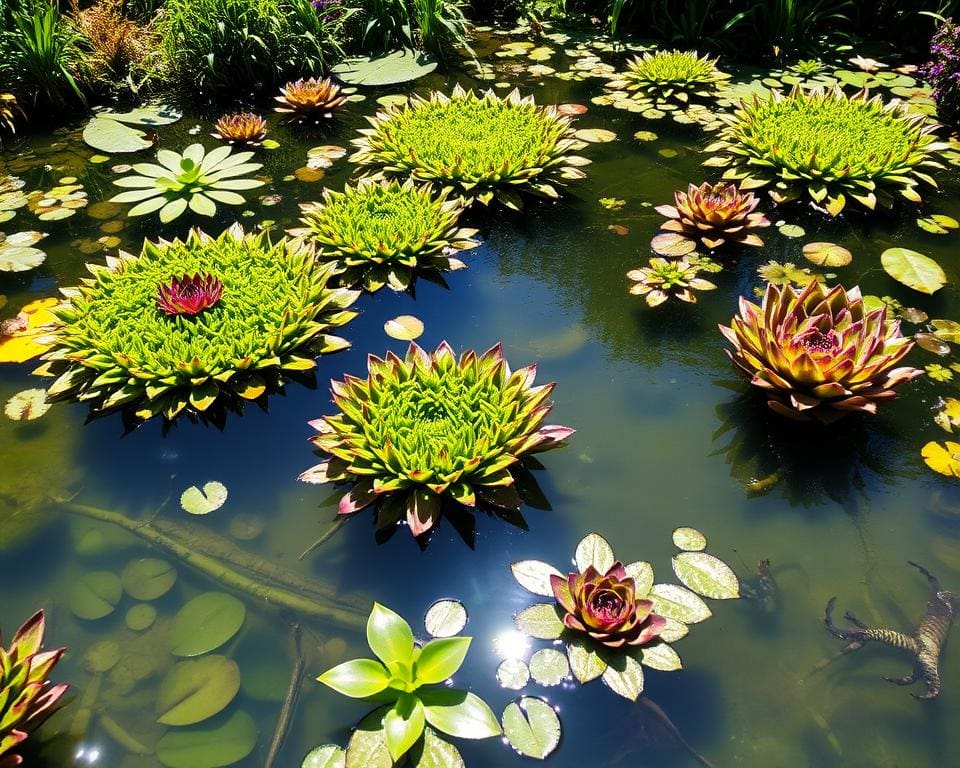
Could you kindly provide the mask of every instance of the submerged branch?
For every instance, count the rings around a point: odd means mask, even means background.
[[[299,698],[305,665],[301,645],[301,629],[299,624],[293,624],[292,629],[294,648],[294,664],[287,691],[270,746],[264,768],[274,768],[290,727],[290,723]]]
[[[336,533],[346,520],[342,515],[335,519],[324,533],[324,534],[299,555],[298,560],[302,560],[318,548]]]

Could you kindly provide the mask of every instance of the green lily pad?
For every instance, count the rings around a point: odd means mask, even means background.
[[[354,731],[348,743],[346,759],[346,768],[393,768],[394,762],[387,747],[382,722],[388,708],[380,707],[363,718]]]
[[[687,527],[680,527],[675,529],[672,535],[673,542],[676,547],[684,551],[701,551],[705,549],[707,545],[707,539],[703,533],[695,529]]]
[[[222,725],[201,729],[173,729],[164,734],[157,743],[156,756],[166,768],[221,768],[241,761],[251,753],[256,745],[259,735],[257,727],[252,717],[244,711],[237,711]]]
[[[361,56],[347,58],[332,68],[330,72],[343,82],[351,85],[382,86],[406,82],[417,79],[434,71],[439,63],[431,55],[407,49],[401,49],[385,55],[376,57]]]
[[[156,708],[158,722],[166,725],[181,726],[192,725],[209,719],[227,707],[240,689],[240,671],[236,662],[222,655],[212,655],[180,662],[172,668],[160,686]]]
[[[155,623],[157,616],[157,609],[148,603],[139,603],[130,608],[125,615],[125,622],[128,628],[134,631],[141,632],[147,630]]]
[[[346,752],[340,746],[329,744],[316,747],[308,753],[301,764],[301,768],[345,768]]]
[[[509,743],[521,755],[541,760],[546,759],[558,746],[562,730],[559,718],[551,706],[541,699],[533,697],[524,697],[506,707],[502,717],[504,732]]]
[[[575,131],[573,134],[576,138],[589,143],[608,143],[616,140],[616,133],[606,129],[596,128],[591,129],[586,128]]]
[[[518,583],[532,593],[543,596],[550,597],[554,595],[550,580],[551,576],[565,577],[555,568],[546,562],[535,560],[517,561],[511,565],[511,570]]]
[[[246,612],[245,606],[241,601],[229,594],[217,592],[208,592],[200,595],[186,604],[174,618],[170,634],[171,652],[176,656],[186,657],[197,656],[219,648],[235,636],[244,623]]]
[[[910,288],[926,294],[933,294],[947,283],[947,278],[942,268],[932,259],[918,252],[903,247],[896,247],[885,250],[881,255],[881,263],[885,271],[896,280]]]
[[[387,321],[384,325],[384,330],[387,335],[394,339],[411,341],[420,337],[424,331],[424,323],[418,318],[411,315],[402,315]]]
[[[790,238],[798,238],[803,237],[806,233],[805,229],[799,225],[791,224],[783,224],[778,227],[779,232],[784,236]]]
[[[712,616],[712,612],[699,596],[681,586],[672,584],[656,584],[652,587],[649,597],[654,602],[653,611],[662,617],[674,619],[685,624],[699,623],[708,619]]]
[[[683,584],[698,594],[714,599],[737,599],[740,595],[738,578],[731,568],[720,559],[703,552],[683,552],[673,558],[672,562],[674,571]]]
[[[847,249],[834,243],[824,242],[812,242],[804,245],[802,251],[805,258],[814,264],[830,268],[842,267],[850,264],[852,260],[852,253]]]
[[[933,234],[944,235],[960,227],[960,223],[952,217],[941,214],[936,214],[931,216],[917,219],[917,225],[922,229]]]
[[[130,562],[124,569],[121,576],[123,588],[130,596],[139,601],[150,601],[160,598],[170,590],[176,581],[177,575],[176,571],[172,565],[166,561],[153,558],[142,558]]]
[[[118,663],[122,655],[122,649],[118,642],[111,640],[102,640],[89,647],[83,657],[83,666],[85,670],[94,674],[107,672]]]
[[[456,747],[443,739],[431,728],[427,726],[424,732],[424,737],[416,743],[410,753],[413,768],[466,768],[463,759]]]
[[[571,673],[567,657],[564,653],[552,648],[545,648],[534,653],[530,660],[529,668],[531,677],[539,684],[546,687],[550,687],[558,685]]]
[[[643,647],[642,652],[642,664],[656,670],[663,671],[676,671],[682,669],[682,662],[679,656],[673,648],[664,641]]]
[[[611,655],[607,660],[607,666],[604,671],[602,677],[603,682],[613,691],[619,695],[631,701],[636,701],[644,689],[644,674],[641,664],[632,655],[622,654]]]
[[[120,579],[114,573],[106,571],[96,571],[84,575],[71,586],[68,600],[71,611],[79,618],[86,620],[96,620],[107,616],[112,613],[122,597],[123,592]]]
[[[514,618],[515,625],[521,632],[537,639],[552,640],[559,638],[563,632],[564,626],[559,614],[556,604],[539,603],[529,607],[518,613]]]
[[[190,487],[182,493],[180,501],[182,509],[190,514],[197,515],[205,515],[220,508],[226,501],[228,494],[227,488],[221,483],[217,481],[212,481],[204,484],[202,491],[194,485]]]
[[[439,638],[447,638],[455,636],[461,632],[466,625],[468,618],[466,609],[460,601],[446,599],[436,601],[426,612],[424,620],[426,630],[431,636]]]
[[[9,419],[16,421],[37,419],[44,415],[50,408],[50,404],[47,400],[47,392],[43,389],[35,388],[19,392],[11,397],[5,405],[4,412]]]
[[[600,656],[593,647],[591,647],[583,637],[573,637],[567,644],[567,654],[571,670],[579,683],[584,684],[601,676],[607,668],[607,663]]]
[[[91,119],[83,129],[83,139],[91,147],[105,153],[127,153],[139,151],[151,147],[153,142],[146,140],[144,132],[130,127],[116,120],[98,116]]]
[[[651,241],[651,247],[654,252],[660,255],[674,258],[678,258],[692,253],[696,247],[696,243],[679,233],[666,232],[656,235]]]
[[[502,687],[512,690],[519,690],[525,687],[530,679],[530,670],[527,664],[521,659],[516,659],[512,658],[504,660],[497,668],[496,675],[497,680]]]
[[[580,541],[575,552],[575,560],[578,570],[582,573],[586,571],[588,567],[593,566],[602,576],[613,566],[615,559],[613,551],[609,543],[599,534],[590,533]]]

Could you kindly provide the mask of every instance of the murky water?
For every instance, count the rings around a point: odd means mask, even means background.
[[[170,619],[192,596],[224,587],[140,538],[42,499],[49,493],[136,518],[196,524],[285,569],[323,583],[342,603],[367,609],[374,598],[416,622],[438,597],[456,597],[468,605],[474,649],[455,681],[481,694],[499,715],[515,693],[497,687],[495,638],[510,630],[512,614],[532,601],[510,576],[509,562],[532,557],[563,565],[584,533],[600,531],[626,560],[647,559],[668,579],[672,529],[687,524],[707,532],[712,550],[748,578],[760,558],[770,558],[780,594],[769,612],[747,600],[712,605],[716,617],[676,645],[686,665],[682,673],[647,673],[647,695],[667,713],[688,743],[718,766],[943,766],[960,748],[960,664],[949,646],[942,660],[943,694],[922,704],[880,678],[909,672],[910,660],[884,647],[871,647],[814,670],[842,647],[820,624],[824,605],[832,595],[870,624],[910,629],[924,609],[928,586],[906,561],[917,560],[939,575],[947,588],[960,589],[960,493],[924,467],[919,452],[925,441],[944,437],[930,419],[938,399],[956,387],[920,379],[875,418],[851,418],[828,430],[781,423],[734,375],[715,326],[730,319],[738,296],[758,285],[755,268],[766,259],[801,262],[802,242],[831,239],[854,251],[853,265],[838,271],[841,280],[947,318],[960,316],[953,285],[929,299],[896,284],[879,269],[879,253],[894,243],[930,254],[956,282],[956,234],[940,237],[917,230],[914,211],[828,222],[795,208],[770,215],[805,227],[807,237],[792,240],[769,228],[765,250],[735,258],[697,305],[649,309],[627,293],[626,271],[644,262],[661,217],[648,206],[669,201],[673,190],[703,179],[700,130],[592,106],[600,81],[568,82],[518,73],[513,79],[541,102],[581,102],[591,107],[579,124],[616,131],[618,140],[586,150],[595,163],[557,204],[533,203],[523,215],[477,211],[469,224],[480,228],[483,246],[467,254],[469,269],[448,275],[448,290],[421,279],[414,297],[383,291],[359,301],[363,314],[344,330],[353,348],[319,360],[315,388],[291,382],[284,393],[214,426],[182,419],[168,430],[157,420],[127,432],[119,415],[89,421],[83,405],[59,405],[33,424],[0,423],[0,498],[39,523],[30,536],[0,532],[0,617],[8,633],[40,605],[50,613],[49,641],[71,647],[55,678],[73,682],[77,699],[50,724],[58,736],[32,765],[159,766],[149,753],[163,729],[155,723],[158,683],[175,660],[166,651]],[[425,321],[424,346],[485,349],[500,340],[514,367],[537,361],[539,379],[558,382],[552,420],[578,429],[568,447],[543,456],[544,471],[535,473],[548,509],[523,508],[526,530],[482,513],[456,527],[447,518],[422,552],[403,530],[377,544],[372,516],[361,512],[303,561],[299,553],[330,527],[336,496],[294,478],[312,463],[307,420],[332,411],[326,380],[364,372],[366,354],[405,348],[382,332],[385,320],[410,313]],[[248,600],[245,627],[222,651],[241,666],[241,693],[215,725],[240,709],[251,714],[260,728],[258,746],[240,766],[263,765],[292,667],[291,621],[303,624],[307,679],[279,765],[296,767],[311,746],[345,741],[369,706],[344,699],[311,679],[343,658],[368,654],[354,611],[332,623]],[[550,761],[555,767],[687,766],[693,759],[649,709],[616,697],[600,684],[528,689],[559,707],[564,740]],[[176,586],[155,603],[160,618],[146,633],[126,628],[127,596],[107,618],[87,622],[72,615],[67,596],[76,579],[92,571],[121,572],[128,562],[150,555],[176,564]],[[269,218],[285,228],[296,220],[296,203],[318,198],[321,184],[340,187],[353,168],[340,159],[318,185],[279,180],[303,164],[309,146],[348,143],[381,92],[373,92],[329,133],[270,125],[281,149],[259,154],[282,202],[239,218],[249,227]],[[81,277],[86,260],[75,241],[103,236],[86,212],[40,227],[25,210],[7,228],[48,230],[47,263],[32,272],[0,275],[11,311]],[[79,162],[53,154],[53,169],[20,171],[30,190],[69,174],[80,178],[94,202],[113,195],[110,166],[85,163],[91,152],[72,140]],[[184,487],[216,479],[230,488],[226,506],[200,521],[186,520],[177,500]],[[469,767],[520,765],[521,760],[498,741],[457,743]],[[104,639],[118,641],[124,653],[119,672],[90,673],[83,655]],[[158,130],[170,149],[207,137],[209,115]],[[147,216],[119,233],[128,248],[146,236],[183,234],[187,217],[166,228]],[[0,400],[35,384],[29,364],[0,368]],[[960,188],[948,181],[943,192],[929,194],[926,212],[958,215]],[[432,76],[414,85],[418,92],[471,82],[468,76]],[[3,148],[5,160],[50,141],[41,136]],[[203,228],[218,232],[241,212],[224,210]],[[601,196],[627,200],[621,212],[604,210]],[[658,132],[655,142],[639,143],[631,135],[642,128]],[[249,534],[259,521],[264,532],[249,542],[229,537]],[[628,227],[626,236],[607,230],[612,223]],[[917,350],[915,364],[936,362]]]

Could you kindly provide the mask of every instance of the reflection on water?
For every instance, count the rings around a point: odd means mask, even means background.
[[[514,696],[494,680],[499,660],[531,652],[510,642],[511,615],[529,602],[506,566],[529,557],[561,564],[584,533],[596,529],[627,559],[646,559],[668,574],[672,528],[687,524],[707,532],[713,552],[732,564],[760,598],[714,605],[715,619],[677,645],[686,670],[646,677],[650,706],[631,705],[598,685],[531,690],[557,706],[564,725],[564,741],[550,762],[557,767],[694,766],[697,752],[716,766],[942,766],[960,749],[960,665],[948,646],[942,660],[943,695],[924,705],[881,678],[909,673],[910,657],[873,644],[824,666],[841,645],[822,626],[823,607],[833,595],[870,625],[910,629],[922,614],[928,588],[906,561],[923,563],[949,588],[960,589],[960,495],[921,465],[919,447],[938,433],[930,418],[940,390],[918,381],[876,418],[849,418],[829,430],[780,422],[733,374],[715,325],[730,320],[737,296],[755,286],[756,252],[739,255],[697,305],[651,311],[627,292],[626,272],[643,261],[660,217],[647,205],[668,201],[673,189],[702,180],[696,129],[659,123],[657,142],[635,143],[631,133],[649,125],[632,115],[592,107],[582,124],[611,127],[619,140],[590,148],[590,175],[557,204],[533,203],[525,214],[472,212],[485,244],[468,255],[469,269],[448,275],[449,289],[421,280],[415,297],[380,292],[359,302],[364,314],[345,331],[354,348],[320,360],[315,381],[294,381],[263,405],[202,422],[150,423],[128,431],[118,415],[90,421],[81,406],[58,405],[34,426],[0,422],[1,619],[8,630],[42,605],[50,612],[50,641],[71,646],[57,676],[75,683],[75,701],[55,721],[56,738],[28,765],[156,768],[158,686],[178,659],[169,654],[170,623],[184,604],[200,593],[238,588],[175,556],[162,544],[39,498],[48,495],[77,502],[153,523],[160,532],[185,523],[176,498],[188,486],[218,479],[231,491],[225,507],[194,524],[221,543],[216,563],[322,602],[355,608],[325,619],[289,609],[276,610],[248,594],[244,627],[219,650],[241,666],[241,688],[230,708],[203,726],[217,728],[242,709],[256,722],[257,746],[242,766],[264,765],[295,659],[291,625],[300,624],[306,683],[278,766],[296,766],[310,748],[326,741],[343,743],[368,706],[341,698],[311,680],[324,669],[365,649],[358,618],[375,598],[414,621],[441,596],[465,601],[476,647],[455,681],[476,691],[499,713]],[[558,382],[552,420],[578,428],[568,447],[543,456],[544,470],[530,473],[521,521],[481,514],[447,515],[423,552],[405,535],[377,538],[373,516],[359,513],[302,561],[298,556],[330,528],[338,495],[294,481],[312,462],[306,421],[332,410],[325,381],[365,370],[365,355],[405,346],[384,336],[383,322],[399,314],[415,314],[427,325],[422,344],[484,349],[500,339],[514,366],[539,362],[538,379]],[[836,222],[789,210],[782,216],[807,228],[808,238],[841,242],[855,254],[839,277],[880,295],[899,295],[939,318],[959,316],[955,292],[909,298],[877,268],[877,255],[890,244],[911,244],[940,261],[953,279],[955,241],[921,233],[908,212],[868,222],[854,215]],[[70,606],[72,588],[90,572],[121,573],[130,562],[149,555],[175,563],[177,584],[154,603],[158,619],[145,631],[128,627],[129,595],[96,622],[75,618]],[[373,105],[369,98],[331,136],[274,127],[282,148],[262,158],[281,201],[242,219],[292,224],[298,202],[316,198],[320,187],[282,180],[316,143],[346,143]],[[102,236],[100,221],[81,214],[50,229],[48,261],[36,272],[2,277],[11,308],[77,280],[88,258],[76,246]],[[527,79],[523,86],[544,100],[589,102],[593,84]],[[468,766],[519,765],[521,760],[495,741],[459,744]],[[97,168],[64,158],[96,202],[110,195],[109,168]],[[769,230],[764,258],[799,262],[801,243]],[[1,399],[32,384],[27,365],[0,369]],[[125,246],[157,234],[156,223],[121,221]],[[105,671],[89,654],[108,640],[123,649],[122,658]],[[196,118],[171,127],[161,135],[173,147],[187,144]],[[756,565],[768,559],[776,596],[764,598]],[[955,186],[933,200],[936,211],[953,212],[960,197]],[[350,169],[340,160],[323,182],[339,186]],[[621,212],[603,209],[599,197],[625,199]],[[33,184],[51,184],[40,170],[22,174]],[[438,75],[418,87],[450,85]],[[206,227],[229,224],[229,212]]]

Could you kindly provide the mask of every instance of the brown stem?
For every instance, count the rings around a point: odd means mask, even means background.
[[[299,698],[305,665],[301,645],[301,629],[299,624],[292,624],[292,631],[294,650],[294,664],[287,691],[274,733],[264,768],[274,768],[289,729],[291,719]]]

